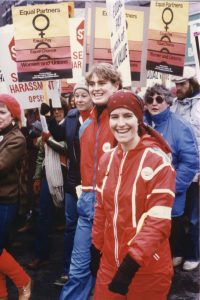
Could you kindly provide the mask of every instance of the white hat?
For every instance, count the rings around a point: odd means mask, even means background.
[[[77,89],[82,89],[88,92],[89,94],[89,89],[87,83],[85,82],[80,82],[78,83],[74,86],[73,93],[75,93]]]
[[[181,83],[192,78],[196,76],[196,73],[194,68],[187,66],[185,66],[184,69],[183,76],[173,76],[171,80],[175,83]]]

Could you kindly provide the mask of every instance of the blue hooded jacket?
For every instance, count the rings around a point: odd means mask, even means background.
[[[172,148],[172,163],[176,171],[176,194],[172,211],[172,217],[175,217],[183,215],[185,207],[186,196],[186,192],[194,177],[198,170],[198,156],[197,143],[194,135],[193,130],[188,122],[178,115],[172,112],[171,112],[169,108],[160,113],[155,115],[151,115],[147,110],[145,113],[145,122],[151,126],[161,134]]]

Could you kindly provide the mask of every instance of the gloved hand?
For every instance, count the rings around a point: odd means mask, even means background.
[[[33,190],[35,194],[39,194],[40,189],[41,185],[41,180],[39,179],[35,179],[33,183]]]
[[[128,254],[127,254],[120,265],[111,282],[108,286],[109,290],[115,293],[118,293],[122,295],[126,295],[128,292],[128,288],[131,282],[133,277],[140,267],[136,261]]]
[[[43,143],[47,142],[47,141],[51,135],[51,133],[49,132],[44,132],[43,130],[42,135],[42,139]]]
[[[48,114],[51,110],[50,106],[46,103],[43,102],[41,105],[40,110],[40,114],[46,116],[44,115]]]
[[[91,253],[91,258],[90,269],[93,276],[96,277],[97,275],[98,270],[99,268],[101,256],[101,254],[100,250],[99,250],[92,244],[90,249]]]

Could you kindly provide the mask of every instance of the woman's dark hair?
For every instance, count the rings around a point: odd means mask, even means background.
[[[62,97],[60,97],[61,105],[64,111],[64,115],[66,116],[68,111],[68,106],[67,102],[64,97],[60,96]]]
[[[72,100],[74,99],[74,95],[72,92],[70,95],[69,93],[68,100],[68,108],[71,109],[76,107],[75,103],[74,102],[72,106]]]

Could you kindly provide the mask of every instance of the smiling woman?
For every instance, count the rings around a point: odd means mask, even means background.
[[[77,83],[74,87],[73,93],[74,95],[75,104],[78,110],[83,113],[84,111],[88,111],[91,110],[92,106],[93,106],[91,97],[89,94],[89,90],[87,84],[84,82],[79,82],[81,83]]]
[[[122,88],[122,81],[120,75],[113,67],[113,66],[107,63],[102,63],[94,66],[92,70],[87,74],[86,79],[87,82],[89,87],[89,92],[92,98],[93,103],[98,106],[105,106],[107,103],[109,96],[110,96],[117,90],[121,88]]]
[[[110,115],[110,120],[109,122],[111,130],[113,134],[116,139],[121,145],[123,150],[127,151],[136,147],[139,142],[140,138],[138,134],[138,121],[136,117],[133,112],[132,112],[126,108],[116,108]]]
[[[168,238],[170,233],[171,217],[171,209],[174,197],[175,179],[175,173],[167,155],[170,150],[160,135],[156,134],[143,123],[143,105],[136,95],[129,91],[121,90],[114,93],[109,99],[107,107],[109,115],[109,122],[111,130],[118,143],[117,147],[106,153],[100,159],[97,177],[97,199],[92,234],[91,268],[94,276],[97,272],[97,279],[94,294],[94,300],[111,299],[130,299],[139,300],[143,299],[166,300],[170,285],[173,272]],[[115,293],[126,296],[127,297],[118,297]]]
[[[90,252],[91,242],[91,233],[93,221],[95,203],[96,189],[96,174],[100,157],[104,151],[108,151],[115,144],[115,140],[109,129],[108,110],[107,112],[106,105],[109,97],[113,92],[117,91],[119,86],[121,86],[121,78],[119,73],[111,64],[105,63],[99,63],[101,64],[94,65],[86,76],[86,81],[91,99],[95,105],[87,119],[82,124],[80,128],[79,133],[81,155],[80,164],[81,174],[82,192],[77,203],[77,210],[79,217],[75,235],[68,281],[61,291],[60,300],[79,300],[89,300],[95,281],[90,271],[90,262],[91,256]],[[77,92],[82,90],[76,88],[81,86],[79,84],[73,89],[78,101],[78,94]],[[79,116],[84,117],[82,113],[85,112],[81,111]]]

